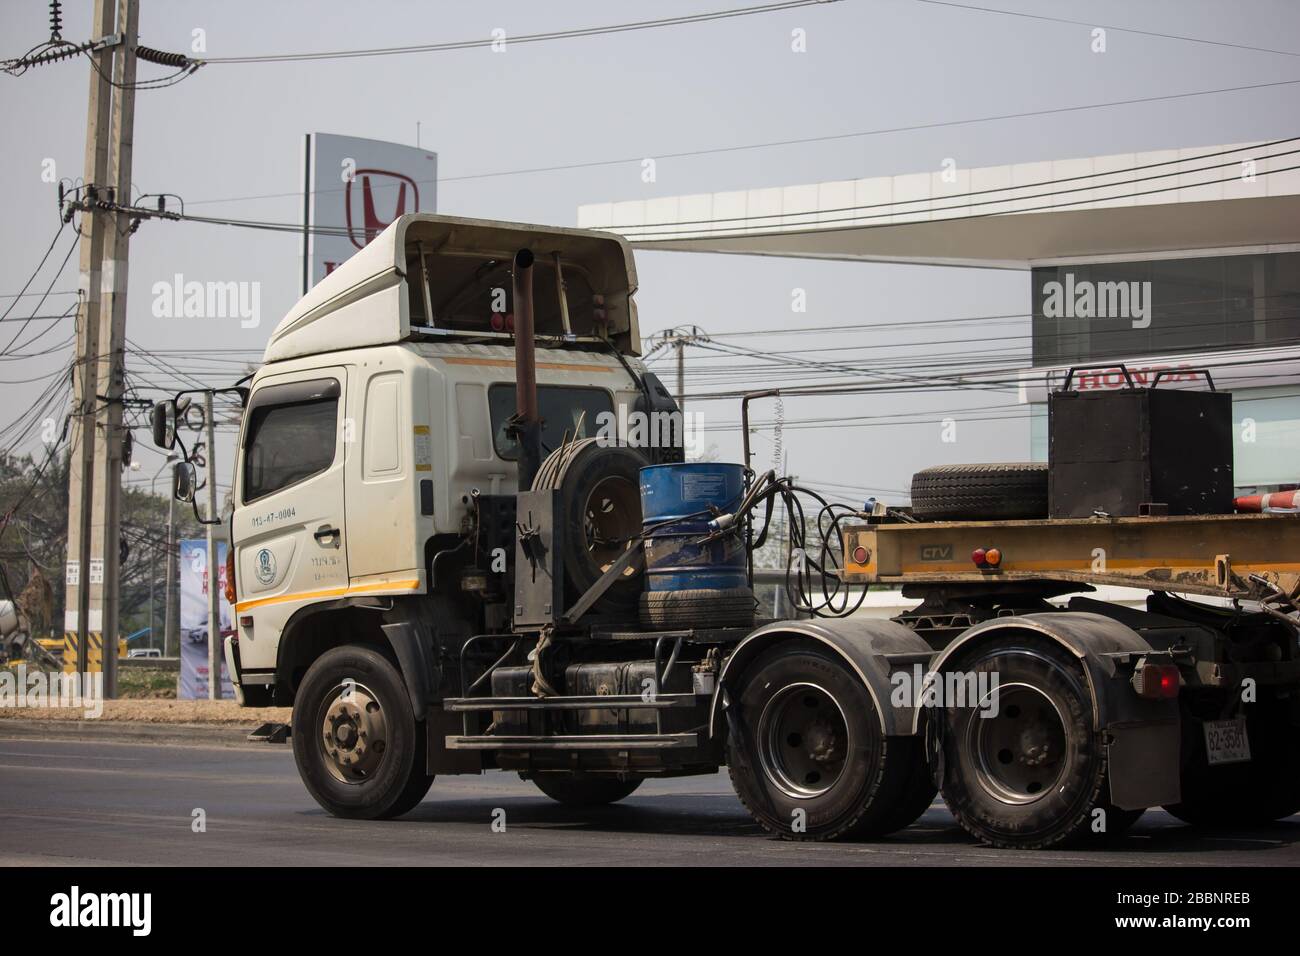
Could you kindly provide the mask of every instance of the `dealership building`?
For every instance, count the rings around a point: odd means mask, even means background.
[[[1137,385],[1204,389],[1207,370],[1216,388],[1234,393],[1235,483],[1242,493],[1292,487],[1300,482],[1300,139],[1258,143],[1197,147],[964,169],[951,166],[933,172],[581,206],[577,225],[624,233],[638,249],[704,252],[1025,270],[1032,351],[1024,367],[999,373],[1030,409],[1028,457],[1047,457],[1047,396],[1075,366],[1075,389],[1124,388],[1124,369]],[[981,375],[943,377],[978,383]]]

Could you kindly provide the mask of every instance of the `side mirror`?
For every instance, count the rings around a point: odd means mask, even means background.
[[[165,450],[170,450],[174,448],[176,441],[177,408],[175,400],[166,400],[155,404],[152,410],[151,420],[153,441],[156,446]]]
[[[176,500],[189,503],[193,502],[197,483],[195,466],[191,463],[186,461],[176,463],[173,468],[173,496]]]

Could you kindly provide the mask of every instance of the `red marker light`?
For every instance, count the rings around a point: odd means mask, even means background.
[[[1142,663],[1135,671],[1132,681],[1135,690],[1139,697],[1155,700],[1176,698],[1179,694],[1181,679],[1177,666],[1170,664],[1156,664]]]
[[[975,548],[971,554],[971,560],[978,566],[982,567],[985,565],[987,553],[984,548]]]
[[[860,564],[866,564],[869,556],[867,550],[862,546],[858,546],[853,551],[852,556],[855,563]]]

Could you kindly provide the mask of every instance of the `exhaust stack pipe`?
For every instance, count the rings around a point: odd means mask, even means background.
[[[536,380],[535,333],[533,298],[533,273],[534,255],[529,249],[520,249],[514,257],[513,282],[514,327],[516,356],[516,404],[515,429],[520,449],[517,465],[519,491],[530,490],[541,464],[540,420]]]

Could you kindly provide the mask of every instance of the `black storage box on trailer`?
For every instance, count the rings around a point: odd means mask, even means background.
[[[1062,389],[1049,394],[1049,513],[1052,518],[1089,517],[1099,512],[1118,517],[1152,514],[1186,515],[1232,513],[1233,505],[1232,394],[1215,391],[1208,370],[1177,370],[1178,375],[1194,372],[1205,377],[1208,389],[1191,391],[1157,387],[1165,372],[1157,373],[1149,387],[1136,387],[1127,369],[1120,365],[1127,387],[1092,391],[1070,389],[1076,368],[1069,371]]]

